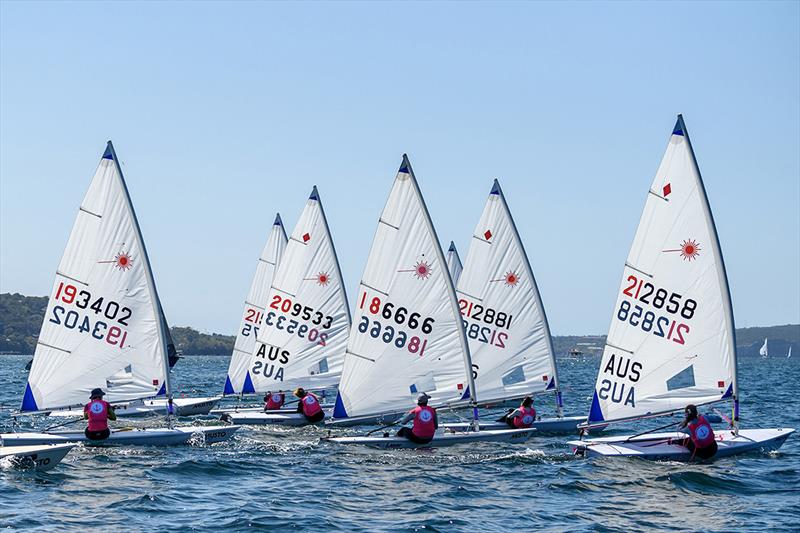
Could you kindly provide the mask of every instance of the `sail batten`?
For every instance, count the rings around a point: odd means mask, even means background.
[[[40,411],[80,405],[86,402],[92,389],[103,388],[109,401],[126,401],[156,396],[160,392],[171,394],[168,369],[168,330],[156,289],[149,260],[134,209],[113,146],[110,140],[78,212],[55,278],[22,402],[21,411]]]
[[[226,379],[224,391],[225,395],[253,393],[252,387],[248,386],[248,369],[251,355],[255,345],[256,334],[261,326],[268,302],[268,295],[276,268],[279,263],[287,244],[287,238],[280,215],[277,214],[273,223],[265,245],[258,260],[249,292],[245,302]]]
[[[456,295],[446,260],[408,159],[405,155],[380,218],[355,300],[355,313],[334,413],[334,418],[342,418],[395,413],[413,406],[419,392],[429,394],[431,405],[443,405],[459,401],[466,395],[475,398],[468,344],[460,319]]]
[[[702,180],[683,119],[679,116],[663,158],[648,193],[637,231],[627,259],[601,363],[589,417],[589,424],[633,419],[653,413],[668,413],[682,409],[689,403],[700,405],[738,397],[734,327],[729,289],[717,233]]]

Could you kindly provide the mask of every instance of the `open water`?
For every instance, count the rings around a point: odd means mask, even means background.
[[[88,529],[139,531],[211,530],[384,531],[621,531],[625,530],[790,531],[800,530],[800,438],[794,434],[778,452],[759,453],[723,459],[710,464],[657,463],[635,460],[574,458],[561,437],[536,437],[524,445],[483,444],[437,450],[367,450],[319,443],[326,430],[316,428],[286,429],[261,427],[241,429],[231,442],[203,447],[74,449],[57,468],[44,474],[0,468],[0,527],[45,531]],[[800,427],[800,357],[740,360],[739,366],[743,427]],[[228,357],[183,357],[173,372],[177,390],[190,395],[216,394],[222,388]],[[558,361],[568,414],[585,414],[600,359],[587,356]],[[24,366],[30,356],[0,356],[0,430],[11,429],[10,409],[17,408],[26,377]],[[539,412],[553,413],[551,398],[537,399]],[[34,423],[41,428],[54,422],[40,419]]]

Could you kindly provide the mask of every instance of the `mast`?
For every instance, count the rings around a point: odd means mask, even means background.
[[[470,404],[473,409],[473,422],[478,423],[477,394],[472,369],[472,362],[468,342],[462,320],[454,285],[448,268],[445,268],[447,290],[452,310],[458,324],[458,331],[461,344],[470,396]],[[441,247],[439,239],[434,227],[426,204],[420,190],[412,168],[406,154],[403,154],[403,161],[401,167],[407,169],[413,187],[421,206],[426,225],[434,240],[434,248],[440,263],[446,267],[447,263]]]
[[[545,337],[555,385],[554,393],[555,393],[557,415],[559,418],[563,417],[563,403],[557,369],[551,333],[546,313],[534,274],[526,251],[522,242],[517,228],[501,188],[498,180],[494,179],[493,191],[497,191],[501,200],[503,208],[512,228],[513,237],[517,245],[523,256],[526,272],[531,282],[536,301],[541,310],[542,318],[545,330]]]
[[[109,139],[104,157],[112,159],[116,166],[122,187],[123,195],[129,209],[135,230],[135,234],[142,251],[148,284],[148,290],[151,296],[151,300],[157,321],[157,326],[159,333],[159,342],[163,358],[165,374],[165,380],[164,384],[166,396],[168,400],[172,400],[169,365],[165,327],[166,321],[161,310],[161,306],[152,272],[150,261],[139,224],[120,165],[112,143]]]
[[[733,421],[734,433],[738,435],[739,405],[739,395],[737,373],[736,332],[732,303],[728,281],[727,273],[716,226],[708,199],[704,183],[690,138],[683,119],[682,114],[678,114],[675,132],[680,132],[685,138],[698,177],[699,189],[703,199],[703,207],[714,237],[714,245],[721,272],[720,278],[724,288],[723,293],[723,305],[730,328],[729,345],[733,359],[732,372],[733,398]]]

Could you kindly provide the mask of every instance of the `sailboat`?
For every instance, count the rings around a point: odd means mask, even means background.
[[[287,244],[287,238],[280,214],[276,214],[270,233],[259,258],[249,292],[245,301],[224,387],[224,395],[232,395],[255,394],[255,389],[248,371],[249,360],[256,342],[256,337],[262,325],[262,320],[268,304],[268,293],[273,281],[273,277]]]
[[[551,335],[544,308],[531,266],[499,183],[495,179],[483,211],[473,234],[464,269],[457,284],[457,292],[459,307],[469,341],[474,379],[481,396],[481,404],[497,404],[509,400],[553,392],[556,404],[557,417],[536,420],[533,426],[543,432],[577,432],[577,425],[587,419],[581,416],[563,417],[563,404]],[[481,422],[481,428],[505,429],[509,427],[505,422]],[[465,423],[455,423],[444,427],[462,428]]]
[[[792,350],[792,346],[790,344],[788,351],[787,358],[791,358],[792,352],[791,354]]]
[[[333,241],[318,190],[315,185],[275,272],[267,297],[261,325],[247,362],[246,381],[255,392],[287,392],[299,387],[309,390],[321,390],[339,383],[351,320],[349,307],[340,268]],[[226,412],[225,419],[238,424],[278,424],[298,426],[308,424],[305,416],[294,409],[283,409],[274,411],[246,410]]]
[[[732,429],[716,431],[719,457],[760,449],[777,449],[795,429],[740,429],[734,318],[725,267],[710,206],[683,118],[679,115],[664,156],[649,191],[639,226],[626,262],[602,358],[586,428],[667,415],[683,410],[688,403],[700,406],[731,400],[733,405]],[[588,456],[625,456],[649,459],[692,460],[692,454],[681,444],[686,435],[680,432],[644,433],[633,435],[570,441],[576,453]]]
[[[43,471],[49,470],[55,467],[77,444],[71,443],[65,443],[63,444],[35,445],[31,446],[4,446],[0,445],[0,469],[7,465],[17,469]]]
[[[525,441],[536,429],[477,431],[477,394],[472,372],[469,347],[460,314],[454,286],[440,244],[408,159],[405,154],[380,219],[355,301],[355,318],[350,335],[338,394],[333,411],[333,424],[369,423],[396,416],[414,406],[417,395],[423,392],[430,396],[429,404],[434,407],[467,400],[473,408],[475,431],[439,432],[425,448],[486,440]],[[328,437],[328,441],[343,444],[361,444],[381,448],[420,447],[404,437],[386,436]]]
[[[768,358],[768,342],[767,338],[765,338],[764,343],[761,348],[760,347],[759,353],[762,357],[763,358]]]
[[[111,404],[158,396],[172,397],[168,364],[167,329],[141,232],[113,146],[110,140],[79,210],[56,275],[22,400],[20,412],[32,414],[59,409],[78,408],[87,402],[93,388],[102,388]],[[169,427],[141,429],[115,429],[106,440],[89,442],[82,431],[24,432],[0,435],[6,445],[32,445],[79,441],[101,445],[126,444],[164,445],[185,443],[196,434],[202,434],[207,444],[228,439],[239,426],[205,426]]]
[[[451,240],[446,257],[447,267],[452,279],[453,283],[457,284],[460,276],[463,270],[463,266],[454,242]]]

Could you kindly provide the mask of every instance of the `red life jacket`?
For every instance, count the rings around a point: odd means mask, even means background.
[[[108,429],[108,410],[111,404],[101,399],[94,399],[84,406],[84,413],[88,413],[88,431],[102,431]]]
[[[520,406],[518,409],[522,414],[513,418],[513,423],[515,427],[520,428],[530,428],[533,424],[535,420],[536,414],[536,410],[532,407],[526,407]]]
[[[711,426],[705,418],[700,414],[694,421],[688,423],[687,426],[690,432],[690,437],[696,448],[705,448],[709,446],[714,442],[715,438],[713,430]]]
[[[322,409],[316,396],[312,393],[308,392],[301,400],[303,413],[305,416],[309,417],[313,416],[322,411]]]
[[[418,406],[409,412],[414,414],[412,433],[416,436],[422,438],[432,438],[435,434],[436,429],[435,420],[435,409],[428,406]]]
[[[265,405],[265,410],[275,410],[279,409],[283,406],[285,399],[284,394],[278,393],[274,393],[269,396],[267,401]]]

